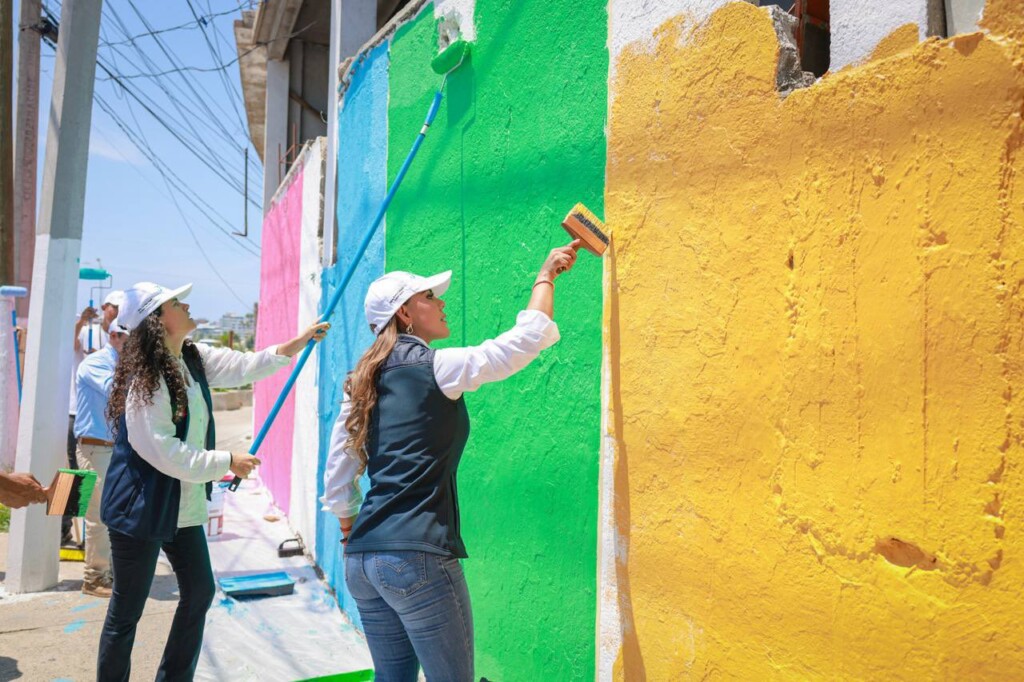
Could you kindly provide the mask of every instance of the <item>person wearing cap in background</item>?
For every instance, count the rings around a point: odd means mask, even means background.
[[[101,314],[97,316],[97,311],[91,307],[86,307],[80,315],[75,327],[74,350],[70,390],[68,440],[67,449],[68,466],[73,469],[78,469],[77,454],[77,440],[74,432],[78,402],[76,378],[79,366],[86,357],[106,347],[109,343],[108,330],[111,323],[118,315],[119,308],[124,298],[124,291],[115,290],[108,293],[101,305]],[[61,546],[75,546],[71,536],[72,516],[63,516]],[[99,323],[94,321],[99,316]]]
[[[451,271],[425,278],[406,272],[391,272],[371,283],[365,299],[365,314],[376,339],[345,381],[343,406],[332,432],[324,481],[323,510],[338,515],[343,539],[345,580],[358,608],[378,679],[390,682],[415,682],[421,665],[427,680],[473,681],[473,624],[468,589],[459,560],[468,557],[460,532],[456,471],[469,435],[469,418],[463,394],[515,374],[560,338],[553,316],[554,279],[575,264],[578,241],[551,251],[535,280],[527,309],[519,313],[514,328],[475,347],[431,349],[428,344],[450,335],[441,297],[450,284]],[[369,471],[370,486],[363,501],[357,483],[364,470]]]
[[[191,283],[174,290],[144,281],[127,290],[118,321],[130,333],[117,364],[106,415],[113,425],[114,446],[101,500],[101,518],[110,535],[113,589],[99,643],[97,680],[129,680],[136,627],[148,597],[160,551],[164,551],[177,578],[180,597],[156,679],[191,680],[198,662],[206,615],[216,593],[205,530],[210,483],[230,473],[245,478],[260,461],[250,454],[215,450],[215,436],[210,387],[236,387],[264,378],[287,365],[311,338],[318,341],[325,337],[329,323],[316,323],[290,341],[254,353],[196,344],[186,338],[196,327],[183,300],[191,290]]]
[[[77,410],[74,425],[74,434],[77,440],[76,458],[80,468],[95,471],[97,477],[91,500],[85,516],[86,542],[82,593],[107,598],[111,596],[112,581],[110,569],[110,545],[107,530],[100,518],[100,502],[103,484],[112,453],[113,439],[106,411],[117,362],[128,332],[115,318],[107,327],[108,341],[104,347],[85,358],[79,366],[76,375]]]

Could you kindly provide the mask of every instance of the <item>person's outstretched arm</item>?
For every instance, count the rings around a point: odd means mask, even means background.
[[[575,264],[577,240],[568,245],[552,250],[544,262],[537,276],[527,308],[519,313],[514,327],[495,338],[471,347],[438,349],[434,357],[434,374],[438,385],[448,398],[456,400],[464,393],[476,390],[485,384],[505,379],[524,368],[538,356],[540,352],[557,342],[560,337],[558,328],[552,319],[554,294],[554,279],[570,269]]]

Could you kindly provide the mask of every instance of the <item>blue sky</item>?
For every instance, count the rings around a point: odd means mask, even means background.
[[[217,319],[225,312],[250,312],[259,292],[259,251],[262,193],[262,165],[248,138],[237,62],[218,72],[215,67],[237,59],[232,24],[251,3],[246,0],[105,0],[98,58],[197,152],[190,151],[99,67],[95,89],[113,115],[94,100],[81,259],[82,266],[102,266],[113,275],[115,288],[124,288],[145,279],[173,287],[190,281],[195,284],[190,300],[193,316]],[[53,50],[43,43],[41,55],[39,165],[43,164],[54,65]],[[249,236],[247,240],[225,234],[243,228],[244,148],[249,147]],[[89,282],[79,284],[79,308],[89,302]],[[59,0],[44,0],[44,6],[59,17]],[[159,168],[160,164],[178,188],[168,188]],[[155,77],[151,74],[183,67],[188,70]],[[159,31],[160,44],[151,36],[136,37],[151,30]],[[196,22],[196,14],[203,19],[206,37]],[[17,25],[20,7],[15,3],[14,16]]]

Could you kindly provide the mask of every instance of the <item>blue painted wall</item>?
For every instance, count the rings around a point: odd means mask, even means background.
[[[386,194],[388,76],[389,59],[387,43],[373,50],[356,65],[339,116],[337,187],[337,214],[338,218],[337,263],[324,271],[322,305],[326,306],[333,295]],[[321,449],[318,470],[318,496],[323,494],[323,477],[331,431],[342,401],[344,379],[373,340],[363,313],[363,300],[369,284],[384,273],[384,228],[382,224],[371,242],[331,319],[332,332],[322,344],[320,370]],[[329,582],[337,592],[340,604],[356,625],[361,627],[357,608],[344,584],[340,534],[336,516],[321,511],[317,526],[317,559]]]

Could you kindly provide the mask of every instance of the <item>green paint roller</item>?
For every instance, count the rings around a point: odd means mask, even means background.
[[[79,280],[96,281],[103,281],[110,280],[106,286],[101,285],[90,288],[90,294],[89,307],[94,309],[94,292],[98,289],[100,290],[112,288],[112,277],[105,269],[99,268],[79,268]],[[92,325],[90,322],[88,334],[88,349],[91,353],[94,349],[92,343]]]
[[[460,38],[450,42],[432,61],[431,66],[435,72],[444,74],[441,84],[434,96],[423,125],[381,205],[374,220],[366,232],[361,243],[352,256],[337,288],[318,319],[324,321],[330,318],[344,293],[384,216],[386,211],[405,176],[439,110],[447,77],[465,61],[470,52],[470,43]],[[291,373],[251,445],[249,454],[256,455],[313,349],[315,342],[312,338],[300,355]],[[228,487],[229,491],[236,492],[243,479],[235,476]]]
[[[431,62],[431,68],[436,73],[446,75],[458,68],[470,54],[470,43],[462,39],[458,39],[450,44],[439,53]]]

